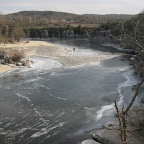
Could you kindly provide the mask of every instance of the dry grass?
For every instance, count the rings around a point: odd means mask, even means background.
[[[9,57],[11,57],[13,61],[17,61],[16,62],[20,60],[20,59],[24,59],[25,57],[25,55],[23,51],[15,50],[10,50],[9,53]]]
[[[10,58],[14,61],[17,62],[21,59],[24,59],[25,58],[25,54],[24,51],[20,50],[16,50],[11,48],[12,49],[3,49],[3,53],[5,53],[6,57]]]
[[[144,133],[144,107],[140,108],[134,108],[131,110],[130,111],[128,115],[128,122],[129,126],[130,126],[135,130],[139,131],[143,131]]]
[[[144,140],[144,136],[143,138],[144,134],[144,107],[138,108],[134,107],[136,108],[133,108],[133,109],[129,111],[127,120],[128,128],[128,132],[132,135],[133,139],[137,139],[139,140],[139,144],[143,144]]]

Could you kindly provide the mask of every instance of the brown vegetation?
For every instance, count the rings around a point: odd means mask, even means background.
[[[119,125],[121,133],[121,140],[122,144],[128,144],[127,137],[128,139],[128,130],[127,126],[128,127],[127,123],[128,119],[128,114],[130,110],[131,109],[134,102],[136,98],[139,94],[140,89],[143,83],[144,83],[144,79],[142,79],[142,80],[139,84],[134,96],[133,97],[131,101],[125,110],[123,105],[122,109],[121,111],[118,105],[118,101],[116,99],[115,104],[115,105],[117,113],[117,114],[119,121]],[[135,119],[134,122],[135,123],[136,123]],[[138,123],[137,125],[139,125]]]
[[[0,43],[4,43],[4,46],[6,44],[8,40],[6,40],[8,39],[1,34],[0,35]]]
[[[17,62],[21,59],[24,59],[25,57],[25,55],[23,51],[15,50],[11,50],[7,52],[7,53],[12,60],[16,62]]]
[[[15,37],[15,41],[16,39],[19,43],[20,38],[24,37],[25,35],[24,30],[20,27],[16,27],[15,29],[14,27],[13,34],[12,32],[14,39]]]

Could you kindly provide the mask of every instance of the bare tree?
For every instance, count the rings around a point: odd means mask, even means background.
[[[129,104],[126,109],[124,109],[124,105],[120,111],[120,109],[118,105],[118,100],[115,101],[115,105],[117,114],[119,120],[119,124],[120,128],[121,138],[122,144],[128,144],[127,139],[127,117],[128,113],[132,106],[135,100],[139,93],[141,87],[144,82],[144,79],[142,79],[142,80],[139,84],[134,96],[133,97],[130,103]]]
[[[1,34],[0,35],[0,43],[4,43],[4,46],[6,44],[8,40],[6,40],[8,39]]]
[[[121,34],[119,36],[115,36],[111,34],[112,37],[120,41],[132,42],[133,43],[137,46],[139,47],[140,51],[143,50],[144,50],[144,46],[142,45],[141,41],[144,40],[144,34],[142,30],[144,29],[142,22],[144,19],[141,18],[141,16],[144,17],[144,13],[141,13],[141,14],[138,18],[128,21],[127,25],[123,24],[121,26]],[[144,77],[138,85],[138,87],[131,101],[125,109],[123,105],[121,109],[118,104],[118,100],[115,101],[115,105],[117,114],[119,121],[119,122],[121,137],[122,144],[128,144],[127,139],[127,119],[130,108],[131,109],[134,102],[136,98],[139,94],[140,89],[142,85],[144,82]]]
[[[4,16],[1,14],[0,15],[0,26],[4,26],[5,22]]]
[[[120,27],[119,25],[119,35],[115,35],[111,33],[110,36],[117,40],[121,41],[122,42],[129,42],[135,44],[140,50],[144,50],[144,46],[142,45],[142,41],[144,41],[144,24],[143,26],[144,18],[144,13],[140,13],[137,17],[130,20],[123,24],[122,23]]]
[[[18,28],[14,28],[13,33],[12,31],[13,36],[15,39],[16,40],[19,42],[20,38],[24,37],[25,36],[25,32],[24,31],[21,27],[16,27]]]

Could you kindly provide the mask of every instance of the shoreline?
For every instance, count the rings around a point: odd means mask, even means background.
[[[104,124],[102,128],[99,128],[91,131],[90,134],[95,141],[97,142],[104,143],[121,144],[121,138],[119,134],[118,133],[120,132],[119,123],[117,116],[116,115],[114,116],[116,119],[111,120],[105,123]],[[124,100],[125,95],[123,95],[123,88],[128,87],[132,87],[136,85],[138,85],[139,81],[138,77],[132,79],[134,71],[134,70],[130,69],[132,70],[128,70],[123,73],[123,77],[126,79],[121,83],[119,84],[117,90],[119,95],[118,100],[119,98],[118,104],[121,105],[125,103]],[[103,115],[103,113],[109,111],[107,110],[112,110],[113,113],[115,111],[115,107],[113,102],[112,104],[104,106],[96,113],[100,112],[100,119],[102,119]],[[132,141],[129,136],[128,138],[131,143]],[[108,109],[105,109],[106,108]]]
[[[30,58],[37,57],[42,58],[46,58],[60,62],[62,65],[63,66],[67,68],[71,68],[77,66],[81,66],[92,63],[100,63],[103,61],[115,58],[122,55],[114,55],[104,54],[100,56],[98,55],[89,55],[91,54],[84,56],[86,55],[74,55],[73,52],[68,50],[68,49],[57,46],[54,44],[49,43],[45,44],[42,42],[40,45],[36,46],[36,43],[32,44],[33,42],[34,41],[30,41],[31,44],[28,46],[27,44],[25,48],[25,45],[24,45],[19,48],[19,47],[18,43],[16,48],[18,48],[21,50],[25,50],[26,52],[26,57]],[[106,140],[108,139],[113,141],[114,142],[118,143],[117,141],[120,141],[119,135],[115,135],[115,133],[118,133],[117,123],[114,122],[114,121],[110,121],[107,123],[105,123],[104,128],[100,130],[98,129],[95,130],[99,133],[100,133],[100,137],[106,136]],[[1,69],[1,66],[0,69],[1,70],[5,69],[3,70],[6,72],[12,69],[12,67],[4,65],[2,65],[2,66],[6,67]],[[116,141],[112,138],[114,137],[108,137],[113,134],[117,137]],[[95,140],[96,133],[96,132],[92,133],[91,134],[92,136]],[[128,77],[123,76],[127,79],[123,82],[123,84],[127,82],[128,78]],[[112,130],[114,126],[115,129],[115,126],[117,130]],[[66,61],[64,60],[69,60],[71,61]],[[10,48],[12,47],[8,47],[6,48]],[[103,115],[103,111],[101,111],[102,113]],[[99,111],[102,110],[101,108]],[[56,51],[54,50],[55,48],[56,50]],[[63,51],[63,53],[60,52]],[[122,88],[121,86],[120,88]],[[93,135],[94,133],[95,135]],[[49,52],[51,53],[48,53]],[[43,55],[45,56],[42,56]]]
[[[43,41],[29,41],[29,43],[24,42],[26,41],[20,41],[22,42],[17,42],[13,44],[6,44],[4,47],[3,44],[0,44],[0,48],[3,48],[7,50],[11,49],[23,51],[25,55],[25,58],[28,59],[31,57],[39,57],[46,58],[59,61],[64,67],[70,67],[79,66],[91,63],[100,62],[114,58],[118,57],[121,55],[119,54],[96,54],[78,55],[73,53],[73,51],[72,51],[67,48],[62,47],[52,43]],[[5,65],[0,64],[0,74],[7,72],[7,71],[12,69],[12,67]]]
[[[4,65],[0,64],[0,74],[3,74],[13,69],[13,68],[7,65]]]

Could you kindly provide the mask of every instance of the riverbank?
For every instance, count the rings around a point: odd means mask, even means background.
[[[88,133],[96,129],[102,128],[105,123],[117,119],[111,109],[111,105],[118,95],[114,90],[121,88],[122,92],[128,86],[127,83],[135,85],[136,84],[128,80],[132,80],[134,79],[129,77],[129,72],[127,72],[128,76],[122,74],[129,69],[131,71],[129,64],[129,58],[125,56],[107,60],[102,60],[102,64],[98,61],[100,66],[89,64],[85,66],[72,68],[63,68],[60,63],[51,59],[57,59],[63,57],[78,57],[78,58],[82,57],[81,61],[85,64],[85,61],[83,62],[83,57],[90,57],[94,56],[98,59],[97,57],[105,58],[112,53],[108,53],[109,49],[106,47],[102,47],[98,48],[98,44],[78,41],[77,46],[72,44],[70,48],[65,45],[52,45],[48,46],[43,44],[33,46],[30,40],[31,46],[24,43],[25,47],[21,47],[20,50],[25,50],[25,53],[32,54],[32,55],[26,57],[33,57],[30,59],[36,62],[30,69],[25,68],[21,70],[19,69],[8,74],[1,82],[1,95],[6,100],[9,92],[6,88],[11,89],[12,93],[9,98],[12,100],[11,105],[18,109],[15,113],[21,114],[25,119],[22,121],[26,121],[26,125],[20,127],[13,132],[13,126],[7,129],[11,130],[11,134],[14,132],[19,136],[20,130],[30,127],[39,122],[38,130],[33,131],[29,128],[30,134],[26,137],[34,143],[36,139],[42,141],[46,139],[49,143],[53,138],[61,143],[70,143],[68,144],[80,143],[84,140],[91,137]],[[52,115],[54,120],[50,123],[51,127],[43,129],[45,125],[45,119],[49,120]],[[130,99],[130,94],[131,89],[127,92],[125,90],[125,95],[127,99]],[[59,47],[66,51],[66,54],[60,54]],[[53,135],[53,133],[57,132],[56,127],[63,133]],[[35,116],[41,119],[37,122],[32,120]],[[32,109],[32,114],[27,113],[27,108]],[[21,102],[16,103],[18,96]],[[56,46],[58,53],[55,52],[54,46]],[[76,47],[76,51],[72,51],[73,47]],[[59,110],[56,116],[54,112]],[[40,58],[43,57],[50,57],[50,59],[46,58]],[[54,132],[49,132],[49,128],[53,131]],[[70,130],[70,132],[66,131],[67,132],[61,130]],[[98,50],[100,49],[104,50],[101,52]],[[72,63],[68,61],[67,65]],[[43,113],[43,112],[49,113],[47,115]],[[44,121],[40,121],[43,117]],[[103,135],[107,135],[105,131]],[[78,66],[78,60],[76,59],[77,64]],[[51,70],[51,65],[54,66]],[[134,72],[131,73],[133,77]],[[3,132],[8,131],[4,129]],[[48,134],[51,136],[47,138]],[[97,118],[103,118],[100,120]],[[110,134],[110,131],[106,131]],[[67,114],[71,113],[71,115]],[[19,124],[20,120],[17,124]],[[114,134],[112,130],[112,134]]]
[[[90,63],[91,62],[95,62],[102,61],[114,58],[120,56],[117,54],[107,54],[109,53],[103,54],[90,54],[78,55],[71,51],[66,48],[58,46],[49,42],[39,41],[29,41],[28,43],[23,41],[21,42],[17,42],[13,44],[6,44],[5,47],[2,43],[0,46],[0,48],[6,49],[7,50],[12,49],[16,50],[23,51],[25,55],[25,58],[28,59],[33,56],[39,57],[43,57],[56,60],[60,62],[63,65],[61,66],[67,67],[76,66]],[[3,65],[1,67],[1,73],[6,72],[7,70],[11,69],[11,67]]]
[[[143,78],[144,78],[144,50],[141,50],[141,52],[139,54],[135,55],[130,59],[131,63],[133,66],[133,67],[138,75]]]
[[[12,67],[5,65],[0,64],[0,74],[4,73],[12,69]]]

